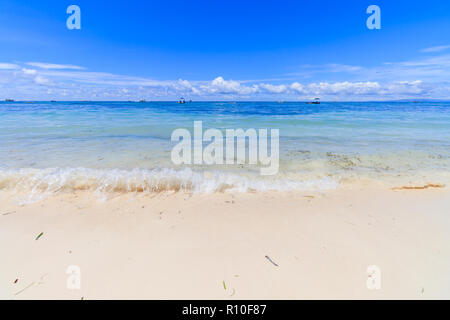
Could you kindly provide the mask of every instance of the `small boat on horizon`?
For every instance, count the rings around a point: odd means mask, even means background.
[[[144,99],[142,99],[137,102],[141,103],[145,103],[147,101]]]
[[[5,99],[5,102],[14,102],[14,99]]]
[[[320,104],[320,98],[315,98],[314,100],[310,102],[306,102],[306,104]]]
[[[182,96],[178,102],[179,104],[183,104],[187,102],[185,100]]]

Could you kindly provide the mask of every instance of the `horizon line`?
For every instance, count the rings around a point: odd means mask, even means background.
[[[0,100],[0,103],[27,102],[49,102],[53,103],[58,102],[116,102],[139,103],[164,102],[177,102],[180,100],[146,100],[142,101],[138,100],[36,100],[32,99],[28,100],[19,100],[11,99],[13,101],[7,101],[10,99],[8,99]],[[354,102],[450,102],[450,99],[441,99],[437,98],[435,99],[429,98],[425,99],[421,99],[405,98],[407,99],[373,100],[320,100],[321,103]],[[306,102],[311,102],[311,100],[194,100],[185,102],[185,104],[196,102],[254,102],[252,103],[263,102],[285,103]]]

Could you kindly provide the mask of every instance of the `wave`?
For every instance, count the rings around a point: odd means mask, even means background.
[[[339,183],[329,178],[302,180],[303,181],[281,178],[266,178],[255,175],[215,171],[195,171],[189,168],[179,170],[168,168],[142,169],[138,168],[130,170],[122,169],[61,168],[49,168],[43,169],[24,168],[20,169],[0,169],[0,190],[11,190],[38,193],[53,193],[82,190],[100,192],[146,192],[151,193],[169,191],[183,191],[195,193],[205,193],[231,191],[241,192],[309,190],[307,191],[336,189]]]

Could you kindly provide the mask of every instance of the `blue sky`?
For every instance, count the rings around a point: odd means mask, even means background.
[[[150,100],[173,100],[182,96],[196,100],[306,100],[316,96],[330,100],[375,100],[413,98],[450,98],[450,2],[441,0],[413,1],[344,0],[338,1],[255,1],[251,0],[229,1],[134,1],[83,1],[19,1],[3,0],[0,4],[0,98],[43,100],[57,99],[70,100],[134,100],[144,98]],[[66,26],[67,6],[77,4],[81,10],[81,30],[69,30]],[[381,30],[369,30],[366,26],[367,6],[377,4],[381,10]]]

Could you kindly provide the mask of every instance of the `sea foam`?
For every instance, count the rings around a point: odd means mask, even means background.
[[[238,192],[261,191],[325,190],[337,188],[338,183],[329,178],[319,179],[311,179],[302,181],[280,178],[267,178],[255,175],[247,175],[216,171],[195,171],[190,168],[186,168],[178,170],[169,168],[144,169],[138,168],[129,170],[123,169],[60,168],[37,169],[33,168],[24,168],[20,169],[0,169],[0,189],[30,192],[35,193],[55,193],[66,191],[84,190],[98,192],[144,192],[183,191],[195,193],[205,193],[231,191]]]

